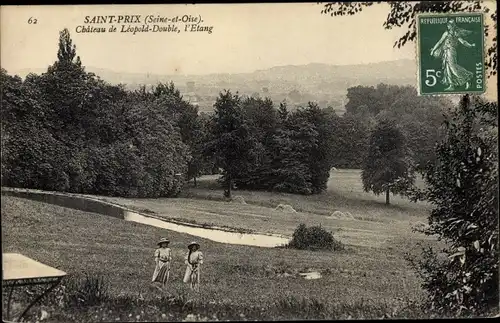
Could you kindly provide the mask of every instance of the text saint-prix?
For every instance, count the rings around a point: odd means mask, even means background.
[[[141,15],[107,15],[103,16],[85,16],[84,24],[95,24],[118,23],[140,23],[141,21]]]

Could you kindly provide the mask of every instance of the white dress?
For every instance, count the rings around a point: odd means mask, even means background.
[[[167,282],[168,274],[170,267],[170,262],[172,258],[171,255],[171,248],[159,248],[155,251],[154,255],[156,262],[156,266],[153,275],[152,282],[159,282],[163,284]]]
[[[185,274],[184,279],[183,278],[184,283],[190,283],[191,279],[191,274],[194,268],[196,267],[198,271],[198,277],[199,279],[200,271],[200,265],[203,264],[203,255],[201,251],[197,250],[197,251],[192,252],[190,256],[188,251],[185,257],[185,261],[186,265],[187,265]]]

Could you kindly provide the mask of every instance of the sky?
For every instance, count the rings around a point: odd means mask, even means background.
[[[334,17],[320,13],[322,6],[315,3],[287,3],[281,4],[224,4],[168,5],[20,6],[1,7],[1,64],[10,74],[21,70],[45,68],[56,60],[59,31],[67,27],[84,65],[121,72],[165,74],[197,74],[250,72],[275,66],[320,63],[339,65],[357,64],[402,59],[415,59],[415,46],[411,44],[399,49],[392,48],[394,43],[405,31],[400,29],[385,30],[382,25],[388,13],[388,4],[375,5],[354,16]],[[104,15],[128,15],[147,15],[174,16],[192,15],[203,19],[202,25],[213,26],[212,33],[136,33],[76,33],[76,27],[84,24],[85,16]],[[36,19],[37,24],[28,24],[29,18]],[[109,28],[110,24],[98,25]]]

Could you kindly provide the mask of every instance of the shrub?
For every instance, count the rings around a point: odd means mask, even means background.
[[[295,231],[293,235],[292,239],[286,247],[303,250],[343,250],[344,248],[343,244],[339,241],[334,238],[332,233],[327,231],[320,226],[312,226],[308,228],[305,224],[300,224]]]

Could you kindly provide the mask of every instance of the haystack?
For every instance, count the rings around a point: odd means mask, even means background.
[[[332,213],[331,216],[332,217],[339,219],[344,218],[344,214],[340,211],[336,211]]]
[[[280,204],[274,209],[276,210],[288,213],[296,213],[296,211],[291,205],[285,204]]]
[[[330,215],[332,218],[344,220],[355,220],[355,219],[351,213],[347,211],[346,212],[342,212],[337,210],[338,211],[335,211]]]

